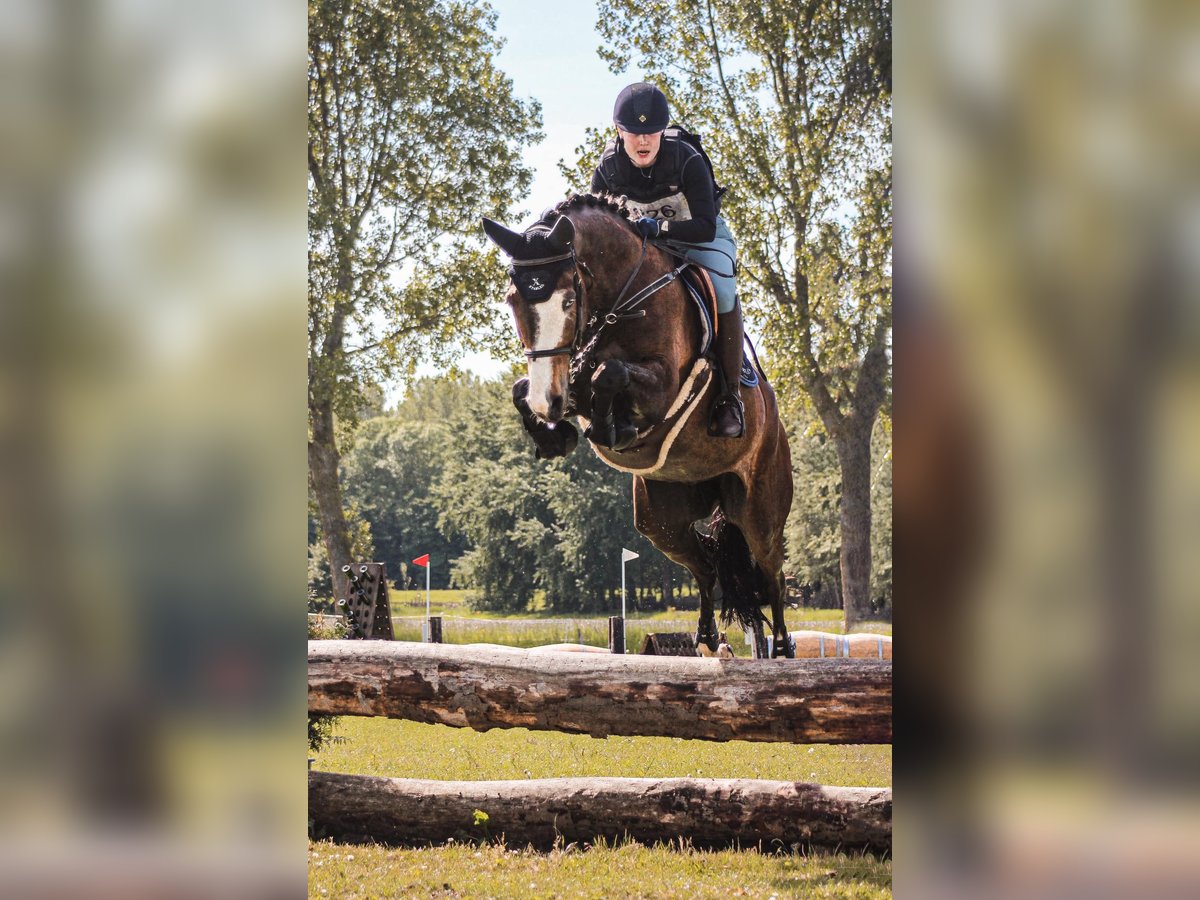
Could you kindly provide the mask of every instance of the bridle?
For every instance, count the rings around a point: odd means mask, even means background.
[[[690,263],[685,259],[676,267],[656,279],[629,298],[625,297],[645,262],[648,239],[642,236],[639,260],[627,278],[612,307],[602,315],[598,312],[592,314],[585,324],[577,308],[571,342],[557,347],[539,350],[525,350],[524,354],[529,361],[563,355],[571,356],[568,383],[573,385],[584,368],[596,369],[597,365],[592,355],[605,329],[625,320],[646,317],[646,310],[638,308],[643,302],[678,278]],[[585,298],[581,273],[594,282],[595,278],[587,264],[576,256],[574,246],[570,245],[567,252],[554,256],[523,260],[511,259],[511,267],[541,267],[570,260],[573,270],[574,303],[581,309]],[[574,409],[576,398],[574,390],[569,388],[568,410]],[[537,303],[545,300],[525,302]]]
[[[577,258],[573,245],[568,252],[555,256],[524,260],[511,259],[511,267],[540,267],[570,260],[573,268],[573,288],[575,296],[570,302],[574,304],[581,304],[584,297],[581,273],[586,274],[590,280],[594,280],[594,276],[585,262]],[[581,341],[582,335],[581,318],[576,311],[574,333],[571,342],[558,347],[540,350],[524,350],[527,359],[531,360],[575,353]],[[535,303],[544,301],[525,301]]]

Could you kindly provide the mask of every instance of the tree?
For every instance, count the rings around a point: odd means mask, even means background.
[[[438,527],[438,511],[431,495],[443,472],[443,455],[447,446],[454,438],[448,426],[440,422],[407,421],[397,416],[385,416],[363,422],[356,431],[353,443],[344,455],[341,471],[347,502],[358,508],[369,523],[377,559],[386,563],[391,576],[400,581],[410,560],[425,552],[431,553],[431,585],[436,588],[449,587],[449,561],[456,558],[467,550],[465,541],[448,538]]]
[[[539,106],[514,99],[510,81],[492,64],[500,46],[494,35],[495,15],[488,6],[453,0],[310,0],[308,89],[309,333],[309,478],[338,594],[345,591],[340,567],[351,560],[339,475],[339,426],[353,426],[368,386],[410,371],[424,356],[445,357],[460,345],[460,337],[487,326],[491,318],[486,298],[499,296],[501,269],[477,236],[479,216],[506,217],[511,199],[527,191],[531,175],[519,160],[522,147],[541,136]]]
[[[542,480],[549,508],[553,515],[554,555],[544,567],[544,587],[549,605],[565,611],[602,613],[612,612],[614,607],[609,598],[620,583],[620,559],[623,546],[634,550],[647,560],[658,556],[653,547],[633,526],[633,510],[630,477],[604,464],[589,450],[582,448],[569,457],[548,466]],[[638,584],[643,564],[631,568],[630,590]]]
[[[798,383],[806,393],[836,451],[840,470],[840,573],[847,626],[870,614],[871,546],[871,438],[878,411],[889,403],[891,311],[891,0],[771,0],[753,5],[726,0],[599,0],[597,28],[609,43],[599,51],[615,72],[627,69],[635,58],[648,79],[661,85],[674,102],[676,118],[701,131],[722,181],[731,187],[721,209],[739,240],[742,274],[739,283],[748,313],[761,324],[777,384]]]
[[[478,608],[501,611],[521,611],[529,606],[539,585],[541,564],[552,552],[553,533],[542,480],[546,472],[534,458],[527,438],[511,403],[509,385],[495,381],[476,383],[473,391],[462,396],[448,416],[453,440],[446,449],[443,473],[432,495],[440,512],[438,527],[451,538],[463,539],[470,548],[452,567],[454,584],[476,590],[472,602]]]

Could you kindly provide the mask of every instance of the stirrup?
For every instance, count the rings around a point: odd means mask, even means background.
[[[740,438],[744,435],[745,428],[744,405],[740,397],[732,391],[727,391],[717,400],[710,415],[708,427],[708,434],[715,437]],[[735,411],[734,415],[738,425],[737,432],[732,434],[723,433],[719,428],[717,421],[722,411],[727,405]]]

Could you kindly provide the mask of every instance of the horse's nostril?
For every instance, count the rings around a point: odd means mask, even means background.
[[[548,412],[548,419],[553,422],[559,421],[562,417],[564,406],[564,402],[562,397],[555,397],[550,401]]]

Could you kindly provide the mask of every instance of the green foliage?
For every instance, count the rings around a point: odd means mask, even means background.
[[[470,586],[479,592],[474,608],[501,611],[524,610],[532,600],[537,586],[537,563],[548,550],[549,518],[539,484],[543,468],[532,456],[509,398],[510,388],[500,382],[477,383],[450,415],[455,439],[447,449],[443,472],[434,493],[440,513],[439,526],[450,536],[463,538],[472,548],[454,564],[452,579],[455,586]]]
[[[455,0],[310,0],[308,11],[308,381],[310,482],[328,533],[323,538],[335,569],[351,557],[339,486],[338,445],[361,414],[378,411],[377,385],[414,370],[423,359],[443,364],[490,329],[493,318],[488,300],[499,294],[503,273],[480,233],[479,216],[506,217],[512,199],[528,190],[532,174],[521,162],[524,146],[539,139],[540,111],[536,103],[524,103],[513,97],[511,82],[493,65],[501,44],[494,35],[496,15],[488,6]]]
[[[360,426],[342,460],[342,479],[346,498],[370,521],[376,549],[376,559],[386,563],[389,576],[401,584],[413,577],[424,587],[424,575],[409,561],[425,552],[432,552],[432,587],[449,587],[449,560],[456,559],[468,549],[464,539],[447,537],[438,527],[438,512],[431,492],[444,471],[442,456],[454,435],[446,424],[429,421],[406,421],[396,415],[369,420]]]
[[[472,610],[516,613],[527,609],[540,591],[549,610],[607,612],[619,605],[620,549],[628,546],[643,557],[629,566],[630,610],[637,610],[636,591],[662,582],[664,571],[680,580],[687,574],[661,556],[633,527],[629,477],[604,466],[584,445],[566,460],[538,461],[511,403],[508,379],[484,382],[470,375],[454,374],[416,381],[394,414],[362,423],[342,465],[346,494],[370,524],[376,547],[394,579],[403,580],[401,564],[421,552],[433,552],[435,585],[451,584],[472,590]]]
[[[840,578],[839,502],[840,494],[840,473],[836,452],[824,431],[810,416],[789,432],[792,455],[795,486],[792,509],[785,527],[789,572],[807,589],[817,592],[812,602],[821,607],[832,605],[831,600],[840,600],[837,588]]]
[[[608,612],[620,606],[620,594],[612,589],[620,585],[620,555],[623,547],[639,553],[640,559],[627,565],[627,577],[631,571],[640,581],[647,571],[656,571],[662,555],[634,529],[630,478],[609,468],[584,444],[575,453],[547,472],[542,481],[554,524],[554,557],[549,560],[542,583],[548,608],[581,612]]]
[[[471,611],[504,614],[532,611],[537,596],[539,614],[609,613],[620,606],[620,550],[625,546],[641,555],[627,567],[630,614],[667,606],[666,598],[649,598],[664,579],[688,580],[686,572],[665,558],[633,528],[629,477],[605,466],[584,444],[565,460],[538,461],[511,405],[508,379],[485,382],[471,375],[453,374],[416,381],[393,414],[362,423],[344,459],[342,472],[353,520],[360,516],[392,578],[403,585],[407,561],[422,552],[432,552],[434,587],[456,586],[471,591]],[[839,598],[838,515],[840,476],[835,449],[809,407],[784,398],[782,413],[789,424],[796,496],[787,529],[788,571],[804,584],[821,586],[820,606]],[[878,526],[872,538],[871,600],[890,604],[890,429],[885,418],[879,423],[871,474],[873,514]],[[424,573],[413,567],[417,599],[424,608]],[[324,566],[324,549],[317,543],[311,549],[312,567]]]
[[[328,555],[324,541],[320,539],[320,526],[310,518],[310,528],[315,534],[308,547],[308,588],[310,596],[332,599],[333,589]],[[356,562],[375,560],[375,552],[371,523],[358,503],[352,500],[346,504],[345,517],[350,537],[351,559]]]
[[[877,443],[872,462],[871,498],[872,506],[872,557],[871,598],[876,615],[891,620],[893,595],[892,580],[892,469],[891,438],[891,420],[881,416],[877,429],[885,434]]]
[[[508,215],[511,200],[527,191],[532,174],[522,163],[523,146],[541,138],[539,106],[513,98],[511,81],[493,65],[501,43],[494,37],[495,13],[486,6],[452,0],[314,0],[309,5],[309,288],[310,390],[331,400],[342,419],[355,418],[366,386],[412,370],[423,357],[438,360],[461,346],[460,339],[491,324],[488,298],[498,296],[501,269],[483,248],[478,217]]]

